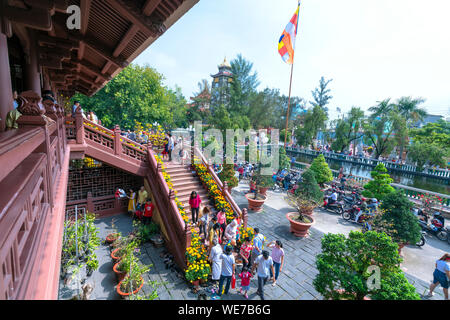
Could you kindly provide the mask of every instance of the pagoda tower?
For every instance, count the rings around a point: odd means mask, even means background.
[[[228,104],[230,96],[230,87],[233,80],[233,74],[231,70],[231,66],[225,57],[224,61],[218,66],[219,72],[216,74],[210,76],[213,78],[211,89],[212,96],[211,97],[211,105]]]

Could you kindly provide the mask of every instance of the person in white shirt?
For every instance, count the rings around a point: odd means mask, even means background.
[[[257,267],[258,283],[258,287],[257,294],[260,295],[261,299],[264,300],[264,292],[263,288],[267,281],[269,277],[270,273],[275,274],[272,257],[269,256],[269,251],[263,250],[261,255],[258,256],[253,265],[252,270],[252,274]],[[275,278],[273,278],[273,283],[275,283]]]
[[[222,264],[221,273],[219,281],[219,287],[218,296],[221,297],[224,282],[226,281],[225,289],[224,294],[228,294],[231,282],[231,280],[235,273],[235,261],[234,256],[232,253],[232,247],[230,246],[226,246],[225,249],[225,253],[222,253],[220,256],[222,260]]]
[[[234,220],[230,223],[226,227],[224,235],[228,242],[229,241],[233,247],[234,246],[236,245],[236,237],[238,225],[237,219],[237,215],[238,214],[234,213]]]
[[[446,252],[436,263],[436,268],[433,274],[433,281],[430,286],[430,290],[427,297],[433,296],[433,291],[439,284],[443,287],[444,297],[445,295],[445,300],[449,300],[448,290],[450,283],[449,278],[450,280],[450,254]]]
[[[222,249],[221,245],[219,244],[217,239],[213,239],[212,243],[213,245],[209,257],[209,261],[211,262],[212,270],[212,281],[214,282],[214,286],[217,287],[217,283],[220,279],[221,273],[222,264],[222,260],[221,256],[223,252]],[[214,289],[213,290],[215,293]]]

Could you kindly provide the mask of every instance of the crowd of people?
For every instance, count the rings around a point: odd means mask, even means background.
[[[155,206],[144,187],[142,185],[137,194],[131,187],[128,194],[123,190],[119,188],[116,190],[115,197],[117,199],[127,198],[128,202],[127,211],[132,217],[141,221],[145,224],[149,224],[151,223]]]

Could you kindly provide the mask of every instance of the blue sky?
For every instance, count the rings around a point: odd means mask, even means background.
[[[366,110],[378,101],[389,97],[396,99],[402,96],[424,97],[426,101],[423,106],[432,114],[450,115],[450,18],[450,0],[430,0],[426,1],[402,0],[303,0],[301,5],[294,68],[292,94],[310,100],[312,91],[318,84],[321,76],[333,80],[330,84],[332,99],[329,106],[331,119],[337,116],[336,106],[347,112],[354,105]],[[278,40],[284,28],[294,13],[297,5],[297,0],[201,0],[133,62],[140,64],[149,64],[165,76],[165,84],[170,87],[180,86],[187,100],[197,89],[197,84],[202,78],[211,81],[210,75],[217,72],[217,65],[221,63],[225,56],[230,60],[241,54],[253,63],[261,83],[258,89],[262,90],[267,87],[277,88],[287,96],[289,87],[290,66],[283,62],[277,51]]]

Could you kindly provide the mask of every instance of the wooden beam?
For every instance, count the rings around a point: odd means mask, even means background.
[[[102,75],[102,70],[101,70],[96,66],[85,60],[72,60],[71,63],[75,65],[80,64],[80,66],[86,70],[90,73],[96,76],[101,77],[104,81],[108,81],[112,79],[109,75],[103,74]]]
[[[138,26],[133,24],[129,29],[125,35],[117,46],[114,51],[113,54],[114,57],[118,57],[121,53],[124,50],[131,40],[132,40],[139,30],[139,28]]]
[[[91,0],[81,0],[81,5],[80,10],[81,8],[81,31],[80,29],[81,34],[85,35],[87,30],[91,8]]]
[[[162,0],[147,0],[142,9],[143,14],[146,16],[150,16]]]
[[[105,74],[109,69],[112,65],[112,64],[109,60],[104,66],[101,71],[102,74]]]
[[[99,55],[106,60],[109,61],[118,67],[123,68],[127,66],[128,62],[125,60],[117,58],[112,56],[112,50],[99,42],[99,40],[87,35],[84,36],[79,33],[75,32],[70,32],[70,37],[78,41],[82,41],[83,42]]]
[[[80,42],[77,55],[78,60],[82,60],[84,56],[85,50],[86,47],[84,42],[82,41],[80,41]]]
[[[156,37],[162,34],[161,26],[156,25],[153,20],[143,14],[140,8],[137,7],[134,1],[114,0],[107,0],[111,7],[117,11],[124,17],[132,23],[137,25],[144,33],[152,37]]]
[[[52,31],[52,21],[49,10],[40,8],[34,8],[27,10],[15,7],[4,5],[2,8],[2,15],[12,22],[22,24],[30,28],[35,29],[46,31]]]

